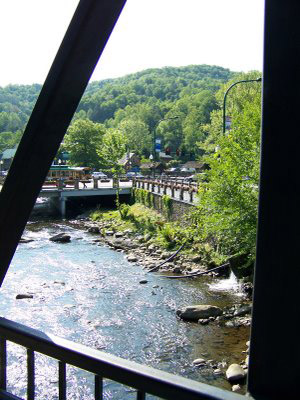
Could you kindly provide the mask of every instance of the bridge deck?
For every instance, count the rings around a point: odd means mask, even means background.
[[[59,189],[56,187],[44,185],[40,193],[40,197],[54,198],[55,197],[63,198],[74,197],[104,196],[112,196],[116,195],[117,189],[112,186],[112,181],[108,182],[98,182],[98,188],[94,188],[93,183],[81,184],[78,190],[73,187],[68,185],[68,186],[62,189]],[[132,183],[130,182],[120,182],[120,194],[130,194]]]

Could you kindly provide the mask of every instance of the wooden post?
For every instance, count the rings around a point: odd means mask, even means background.
[[[184,187],[181,183],[180,192],[180,200],[182,200],[183,202],[184,198]]]

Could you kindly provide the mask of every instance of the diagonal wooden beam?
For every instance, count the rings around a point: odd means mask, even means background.
[[[30,118],[15,156],[4,185],[0,194],[0,285],[1,285],[40,190],[66,131],[101,54],[124,5],[127,0],[81,0],[77,8],[53,63]]]

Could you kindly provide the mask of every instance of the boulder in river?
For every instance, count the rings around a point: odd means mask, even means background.
[[[33,295],[31,294],[17,294],[16,297],[16,299],[29,299],[33,298]]]
[[[246,376],[246,373],[244,369],[238,364],[231,364],[228,368],[226,372],[226,376],[229,382],[233,383],[239,382],[244,380]]]
[[[243,389],[242,388],[239,384],[236,384],[232,386],[232,391],[238,393],[243,393]]]
[[[71,236],[65,233],[60,233],[56,235],[55,235],[49,239],[50,241],[64,243],[70,242],[71,238]]]
[[[246,305],[242,305],[238,307],[237,308],[234,313],[234,316],[243,316],[247,314],[250,314],[252,310],[252,308],[250,304],[244,304]]]
[[[23,238],[22,237],[19,241],[19,243],[28,243],[33,241],[33,239]]]
[[[198,263],[202,261],[202,256],[198,255],[193,255],[190,259],[190,261],[194,263]]]
[[[116,232],[115,235],[116,238],[120,238],[124,236],[124,233],[122,232]]]
[[[202,358],[197,358],[199,359],[195,359],[192,363],[194,364],[192,365],[199,366],[204,366],[206,364],[206,360]]]
[[[190,320],[197,321],[200,319],[206,319],[210,317],[216,317],[222,314],[222,310],[219,307],[210,305],[194,305],[192,306],[187,306],[182,309],[177,310],[176,313],[181,319],[186,320]]]
[[[92,226],[88,228],[88,232],[91,233],[97,234],[101,232],[100,231],[99,226]]]
[[[130,262],[136,262],[138,260],[136,256],[134,254],[130,254],[127,256],[127,260]]]

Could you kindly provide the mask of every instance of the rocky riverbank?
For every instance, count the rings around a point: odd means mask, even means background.
[[[128,261],[137,263],[145,268],[145,269],[163,273],[170,273],[183,276],[206,273],[208,276],[219,277],[229,277],[230,269],[228,264],[224,262],[224,268],[213,270],[218,266],[206,260],[200,254],[196,254],[192,252],[188,253],[184,252],[168,251],[153,242],[151,234],[141,235],[130,229],[121,230],[117,230],[114,224],[106,220],[94,222],[88,218],[84,218],[77,222],[95,236],[94,242],[104,244],[118,251],[124,252]],[[241,280],[240,285],[241,291],[248,300],[251,300],[252,292],[252,284]]]
[[[121,251],[125,253],[129,262],[137,262],[145,268],[150,270],[161,265],[157,270],[161,272],[172,272],[178,274],[186,275],[191,273],[206,272],[210,267],[201,263],[202,259],[199,255],[178,254],[173,259],[169,259],[174,255],[175,251],[166,251],[159,246],[152,243],[150,234],[140,235],[129,229],[122,231],[118,231],[112,228],[111,224],[106,221],[95,223],[87,218],[79,222],[90,232],[98,237],[94,239],[95,243],[103,243],[117,251]],[[209,274],[213,276],[227,276],[228,272],[221,272],[210,272]]]

